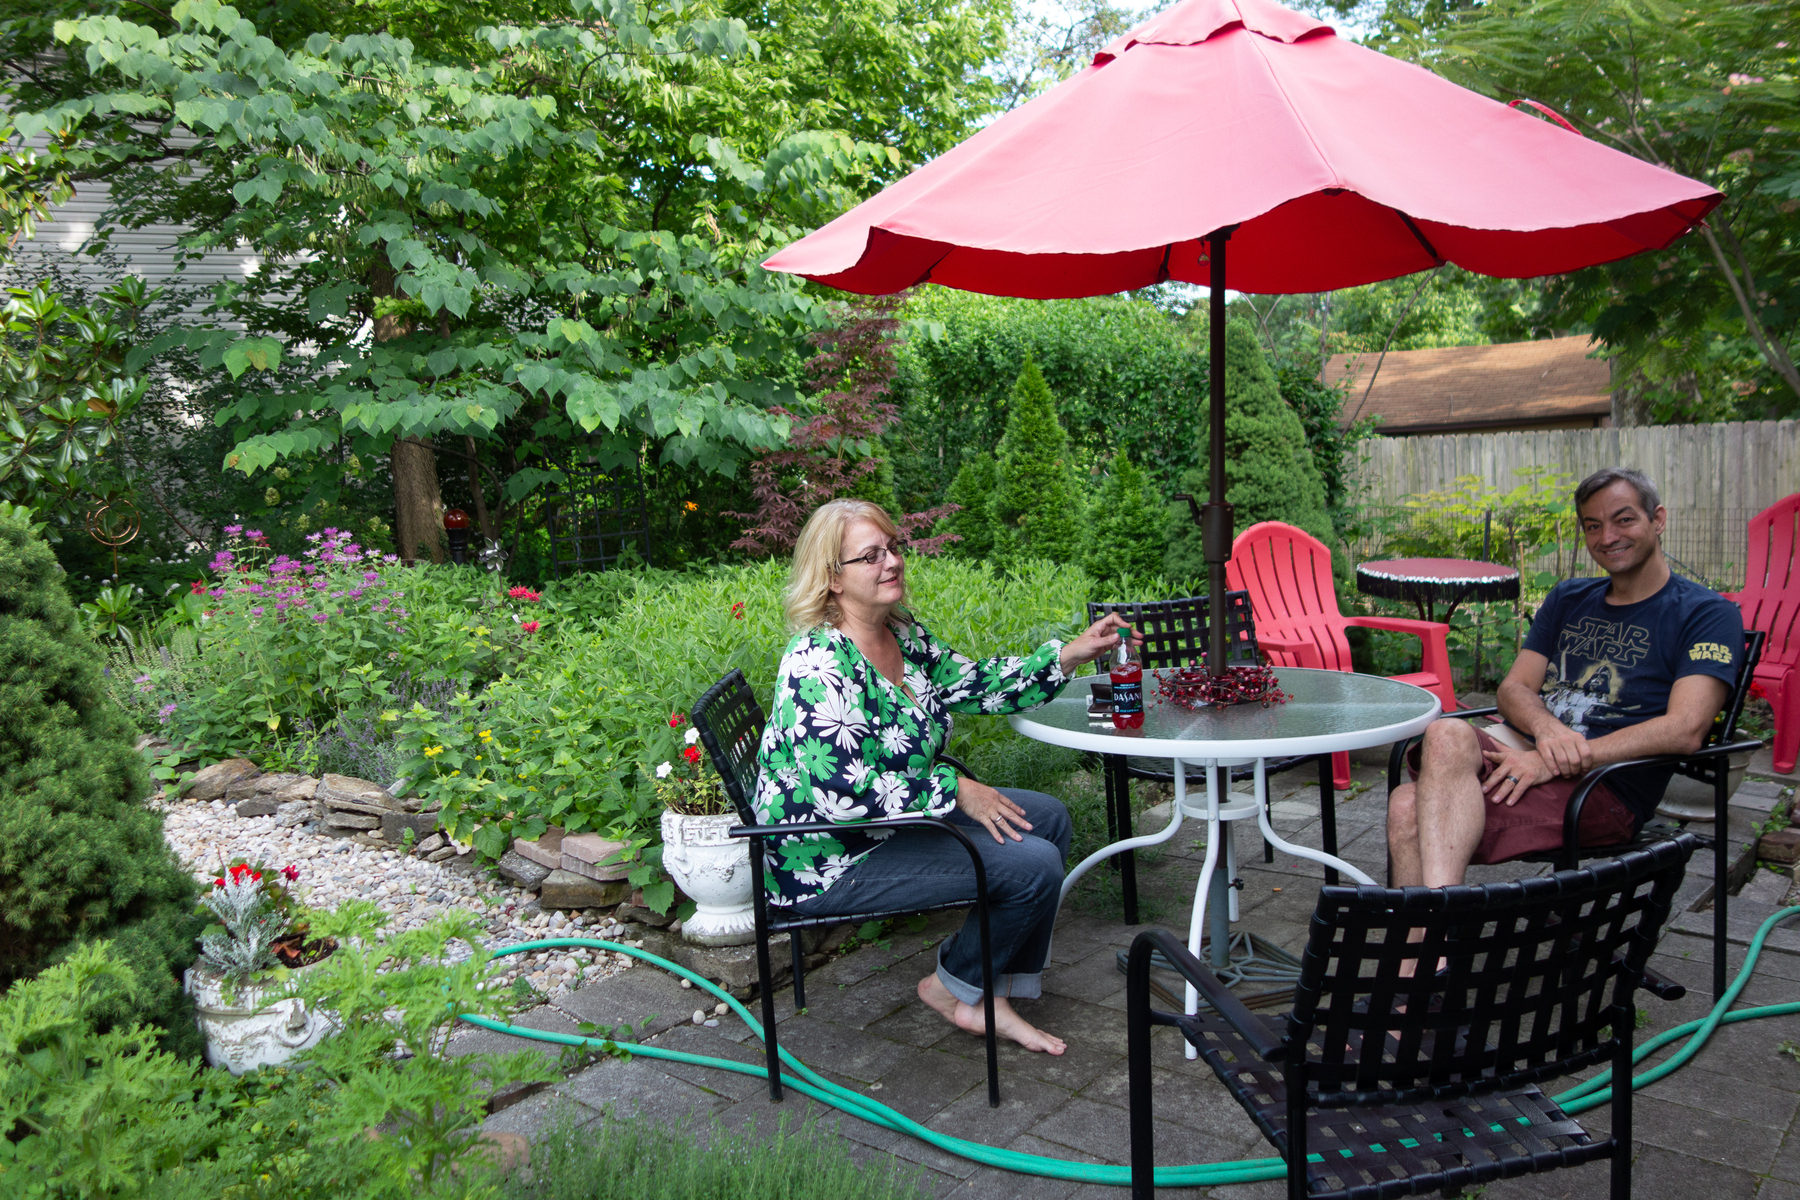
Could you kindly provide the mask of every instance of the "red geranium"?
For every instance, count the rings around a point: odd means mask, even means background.
[[[692,764],[696,764],[700,761],[701,751],[699,747],[690,745],[684,749],[683,753],[687,760]]]
[[[1753,681],[1750,686],[1749,691],[1749,696],[1754,699],[1763,700],[1767,699],[1767,691],[1765,686],[1760,682]]]

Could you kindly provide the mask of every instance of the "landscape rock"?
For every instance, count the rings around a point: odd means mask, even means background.
[[[299,826],[304,824],[312,817],[312,804],[305,800],[293,800],[280,803],[276,811],[277,825],[284,828]]]
[[[564,830],[560,827],[551,826],[540,838],[533,840],[514,838],[513,850],[523,857],[552,870],[560,868]]]
[[[428,835],[415,846],[415,853],[419,855],[429,854],[445,846],[450,844],[450,840],[441,832],[436,832]]]
[[[1770,863],[1789,864],[1800,862],[1800,828],[1791,827],[1763,835],[1758,844],[1758,857]]]
[[[264,817],[276,816],[279,807],[273,799],[253,797],[239,801],[236,805],[234,811],[239,818]]]
[[[190,799],[201,801],[210,801],[223,798],[231,785],[241,780],[261,774],[259,768],[248,759],[234,758],[217,763],[198,772],[182,791],[182,795]]]
[[[560,869],[603,882],[622,880],[628,877],[633,867],[631,863],[617,860],[617,856],[627,848],[625,843],[606,839],[596,834],[566,835],[561,841]],[[611,857],[615,861],[603,862]]]
[[[397,844],[402,843],[405,830],[412,829],[416,842],[436,832],[438,822],[438,814],[421,814],[405,812],[387,812],[380,817],[380,825],[384,839]]]
[[[169,740],[160,736],[151,734],[146,734],[139,737],[135,745],[135,749],[148,757],[160,759],[172,752],[173,748]]]
[[[755,945],[712,947],[695,945],[666,930],[645,930],[642,938],[643,948],[672,961],[722,986],[738,995],[759,981]],[[791,975],[791,956],[787,933],[779,933],[770,938],[770,961],[775,983]]]
[[[329,808],[355,812],[381,812],[394,810],[397,806],[394,797],[384,788],[369,781],[353,777],[325,773],[317,786],[314,796]]]
[[[380,827],[381,822],[379,817],[362,813],[332,811],[326,818],[325,824],[331,828],[357,830],[372,830]]]
[[[509,850],[498,860],[497,871],[503,880],[526,891],[537,890],[552,872],[549,867]]]
[[[576,873],[559,869],[549,873],[541,884],[538,901],[544,910],[556,909],[562,910],[612,906],[624,899],[630,887],[623,881],[598,881]]]
[[[667,914],[658,914],[638,903],[627,902],[620,905],[615,911],[615,919],[623,922],[628,921],[656,928],[666,928],[676,919],[673,905]],[[636,897],[641,902],[641,892]]]
[[[446,845],[424,856],[425,861],[432,863],[441,863],[458,856],[458,852],[453,845]]]

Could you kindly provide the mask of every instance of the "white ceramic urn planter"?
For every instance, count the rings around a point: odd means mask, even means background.
[[[727,837],[727,831],[741,822],[732,814],[696,816],[665,810],[660,821],[664,847],[662,865],[682,891],[695,902],[696,912],[682,924],[682,937],[691,943],[709,946],[745,945],[754,941],[754,913],[752,907],[752,875],[746,840]]]
[[[234,1076],[265,1066],[279,1065],[321,1040],[337,1026],[328,1013],[310,1009],[298,998],[270,1000],[284,988],[278,980],[258,979],[234,990],[228,1001],[224,977],[198,964],[184,972],[184,989],[194,998],[198,1025],[205,1040],[205,1057],[210,1066],[227,1068]]]

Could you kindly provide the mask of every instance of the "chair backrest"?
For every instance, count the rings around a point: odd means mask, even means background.
[[[1736,596],[1742,608],[1746,627],[1763,631],[1769,636],[1766,656],[1771,663],[1800,666],[1800,493],[1793,494],[1764,510],[1749,522],[1745,587]]]
[[[748,825],[758,824],[753,803],[759,778],[758,753],[767,719],[742,672],[734,668],[702,695],[692,706],[689,716],[742,821]]]
[[[1326,669],[1352,670],[1351,654],[1335,592],[1330,551],[1322,542],[1299,528],[1269,520],[1252,525],[1234,540],[1231,557],[1226,566],[1228,586],[1247,591],[1258,620],[1273,631],[1314,641]],[[1277,655],[1287,666],[1293,656]]]
[[[1288,1029],[1289,1044],[1307,1044],[1306,1084],[1318,1104],[1407,1103],[1512,1087],[1577,1071],[1612,1054],[1614,1021],[1635,1022],[1631,994],[1640,981],[1698,838],[1686,833],[1573,871],[1475,887],[1427,888],[1323,887],[1313,918]],[[1398,967],[1409,958],[1420,962],[1416,977],[1401,977]],[[1408,943],[1408,931],[1424,928],[1423,942]],[[1447,960],[1443,974],[1433,975],[1433,962]]]
[[[1087,607],[1090,625],[1109,613],[1117,613],[1145,638],[1141,656],[1145,665],[1152,668],[1199,667],[1207,648],[1210,623],[1211,599],[1208,595],[1157,601],[1133,602],[1090,602]],[[1242,590],[1225,593],[1225,627],[1229,665],[1260,665],[1249,594]]]
[[[1760,661],[1766,645],[1767,635],[1761,630],[1746,628],[1744,638],[1744,650],[1738,661],[1734,684],[1721,711],[1717,714],[1703,744],[1703,748],[1734,741],[1737,724],[1748,696],[1755,670]]]

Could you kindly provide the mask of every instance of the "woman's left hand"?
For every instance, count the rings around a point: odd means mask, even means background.
[[[1072,675],[1078,666],[1095,660],[1110,652],[1118,642],[1117,629],[1130,628],[1127,621],[1117,613],[1109,613],[1093,624],[1082,634],[1064,645],[1059,658],[1064,675]],[[1133,647],[1141,647],[1144,639],[1134,629],[1129,639]]]

